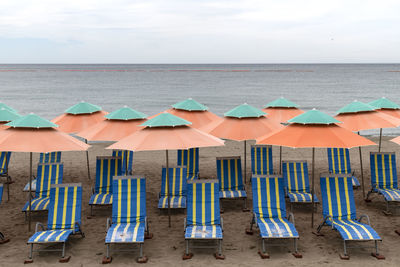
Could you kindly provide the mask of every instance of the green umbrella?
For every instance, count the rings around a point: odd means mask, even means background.
[[[3,108],[4,108],[12,112],[17,113],[17,111],[11,107],[1,102],[0,103],[0,109]]]

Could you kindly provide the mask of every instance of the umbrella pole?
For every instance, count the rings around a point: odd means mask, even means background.
[[[280,146],[280,161],[279,165],[280,163],[279,168],[280,172],[279,172],[281,175],[282,171],[282,146]]]
[[[32,196],[31,194],[32,190],[31,186],[32,188],[32,152],[30,152],[30,166],[29,183],[29,202],[28,219],[28,230],[30,233],[31,229],[31,206]]]
[[[313,146],[312,151],[312,194],[312,213],[311,228],[313,228],[314,218],[314,203],[315,185],[314,181],[315,179],[315,149]]]
[[[379,143],[379,147],[378,152],[381,152],[381,147],[382,133],[382,128],[380,128],[380,132]]]
[[[87,165],[88,173],[88,179],[91,180],[90,172],[89,161],[89,157],[88,150],[86,150]],[[86,138],[85,141],[86,145],[88,143]]]
[[[365,190],[364,181],[363,170],[362,155],[362,150],[360,146],[359,148],[360,164],[361,177],[362,183],[362,189],[363,197],[365,200]],[[360,132],[357,133],[360,135]]]
[[[167,195],[168,201],[168,219],[169,227],[171,227],[171,221],[170,204],[170,191],[169,174],[169,165],[168,150],[166,150],[166,180],[168,191]]]
[[[10,152],[6,152],[5,156],[6,164],[5,163],[6,170],[4,172],[6,176],[7,182],[11,182],[11,179],[9,178],[8,167],[9,162],[8,161],[8,153],[12,153]],[[10,199],[10,183],[8,183],[7,186],[7,201],[11,200]]]
[[[245,176],[247,176],[246,169],[246,153],[247,155],[246,150],[246,140],[244,140],[244,172],[243,170],[244,176],[243,174],[244,178],[244,183],[246,184],[247,177]]]

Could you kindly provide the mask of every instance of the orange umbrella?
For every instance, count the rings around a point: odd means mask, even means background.
[[[282,97],[279,98],[266,104],[264,107],[263,111],[267,113],[266,117],[273,119],[279,122],[280,123],[287,123],[288,120],[297,116],[303,113],[304,113],[304,111],[300,109],[298,109],[298,105]]]
[[[288,121],[290,124],[277,132],[261,137],[256,140],[258,144],[276,145],[297,148],[312,148],[312,203],[314,207],[314,182],[315,177],[314,173],[315,169],[315,148],[325,148],[329,147],[344,148],[350,148],[360,146],[376,145],[373,142],[348,130],[337,125],[336,123],[340,123],[339,121],[320,111],[313,109]],[[314,209],[313,207],[312,212],[312,220],[311,225],[313,228],[314,214]]]
[[[138,151],[143,151],[166,150],[166,168],[169,169],[168,150],[187,149],[197,147],[203,147],[220,146],[224,145],[224,141],[189,126],[192,123],[168,113],[163,113],[147,121],[141,125],[146,127],[141,129],[108,147],[106,149],[114,149]],[[169,194],[168,197],[168,204],[169,226],[171,226],[170,213],[170,205]],[[169,187],[169,184],[168,170],[166,173],[166,183]],[[172,192],[169,189],[168,192]]]

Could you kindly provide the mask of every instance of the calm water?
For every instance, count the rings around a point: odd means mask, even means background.
[[[260,108],[268,102],[277,98],[283,96],[299,104],[305,110],[315,107],[332,115],[341,107],[356,99],[361,101],[368,102],[380,97],[385,96],[400,104],[400,64],[268,64],[266,65],[0,65],[0,101],[12,106],[22,114],[33,112],[51,120],[70,106],[82,100],[97,104],[107,111],[111,111],[126,105],[150,115],[166,109],[171,105],[186,98],[191,97],[209,106],[210,110],[220,115],[239,104],[246,102]],[[400,131],[388,129],[384,133],[399,133]]]

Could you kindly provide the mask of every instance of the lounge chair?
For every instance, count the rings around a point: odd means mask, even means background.
[[[112,259],[111,252],[111,244],[139,244],[139,258],[136,260],[140,263],[144,263],[147,262],[147,257],[143,255],[143,249],[144,239],[153,237],[149,232],[146,210],[146,179],[142,176],[116,176],[113,181],[113,193],[115,197],[112,206],[112,219],[108,218],[107,221],[107,232],[105,240],[106,248],[106,255],[103,259],[103,264],[107,263],[111,263]]]
[[[10,196],[10,194],[9,185],[13,183],[14,182],[8,173],[8,168],[10,160],[11,154],[11,152],[0,152],[0,179],[1,177],[4,181],[3,180],[3,185],[6,185],[7,189],[7,200],[9,200]]]
[[[383,152],[371,152],[370,155],[371,181],[371,189],[368,193],[366,199],[369,203],[369,196],[374,193],[377,193],[384,196],[384,198],[387,204],[386,207],[388,208],[383,212],[388,215],[391,214],[389,207],[389,203],[400,204],[400,190],[398,186],[397,172],[396,165],[396,158],[395,153]]]
[[[133,151],[121,150],[113,150],[112,156],[115,157],[120,157],[122,162],[121,170],[121,174],[129,174],[131,175],[133,171]],[[128,166],[127,172],[126,170],[126,166]]]
[[[91,216],[93,216],[93,206],[104,206],[111,205],[113,200],[113,177],[117,176],[122,174],[121,167],[121,158],[117,157],[108,156],[96,157],[96,175],[95,186],[92,190],[92,194],[90,198],[89,203],[91,211],[90,212]]]
[[[61,184],[63,177],[63,163],[42,163],[38,165],[38,170],[37,185],[35,193],[35,197],[31,201],[31,211],[42,211],[47,210],[50,200],[50,191],[51,185],[56,184]],[[29,211],[29,200],[24,206],[22,210],[26,217],[26,212]]]
[[[191,246],[191,248],[213,248],[218,247],[218,252],[214,255],[218,259],[223,259],[225,258],[222,252],[223,226],[223,221],[220,216],[219,201],[219,188],[218,181],[213,179],[208,179],[206,180],[194,180],[188,181],[187,190],[187,216],[185,219],[184,224],[186,248],[183,256],[183,260],[192,258],[193,254],[189,252],[189,242],[205,242],[209,243],[211,242],[214,244],[204,244],[201,246]]]
[[[273,165],[272,146],[266,145],[252,145],[251,148],[251,164],[252,174],[255,175],[268,175],[273,174]]]
[[[171,194],[169,194],[170,200],[170,208],[177,209],[186,208],[186,198],[187,176],[186,178],[187,171],[186,166],[178,166],[176,167],[169,167],[169,183],[171,190]],[[166,167],[162,167],[162,176],[161,191],[159,195],[159,199],[158,208],[161,209],[168,209],[168,187],[166,181]]]
[[[219,182],[219,197],[221,200],[226,199],[243,199],[243,211],[248,211],[247,206],[247,196],[244,185],[242,175],[241,161],[240,157],[216,157],[217,170],[217,174]],[[222,208],[222,202],[221,205]]]
[[[308,166],[307,161],[282,161],[282,173],[284,181],[285,187],[285,193],[289,198],[291,206],[291,212],[294,203],[304,203],[308,204],[312,203],[312,195],[310,190],[308,170]],[[317,197],[314,193],[314,204],[319,202]]]
[[[182,165],[186,166],[187,170],[187,177],[190,181],[191,180],[199,178],[199,148],[190,148],[192,149],[184,150],[178,150],[177,153],[177,165],[182,166]]]
[[[269,258],[269,254],[266,251],[266,240],[275,239],[292,239],[294,242],[294,250],[293,257],[300,258],[303,256],[298,252],[297,243],[299,236],[294,224],[294,215],[291,213],[287,214],[285,206],[285,195],[284,193],[283,178],[276,176],[253,176],[252,179],[253,205],[253,216],[250,225],[250,229],[246,229],[246,233],[252,235],[253,233],[253,225],[255,224],[257,228],[259,228],[262,241],[262,247],[259,253],[262,259]]]
[[[327,148],[328,160],[329,169],[329,173],[336,174],[351,174],[352,182],[353,187],[360,187],[360,184],[358,180],[354,175],[354,170],[352,173],[350,157],[349,153],[349,149],[345,148]]]
[[[350,259],[347,250],[347,243],[350,241],[375,241],[375,252],[371,255],[379,259],[384,259],[383,255],[379,254],[377,242],[382,240],[370,225],[370,221],[368,215],[361,215],[358,220],[356,217],[356,209],[355,205],[351,174],[328,174],[326,175],[321,175],[320,181],[323,209],[323,215],[324,219],[322,223],[318,226],[316,234],[321,236],[320,232],[323,226],[329,226],[333,230],[337,230],[343,239],[344,249],[344,254],[340,255],[341,259]],[[367,224],[361,223],[362,218],[367,220]]]
[[[34,235],[30,237],[27,243],[30,247],[30,251],[29,258],[24,262],[29,263],[33,262],[34,245],[42,245],[49,244],[47,245],[62,244],[62,249],[55,249],[52,245],[50,249],[35,250],[38,251],[62,251],[62,256],[59,262],[69,262],[70,256],[66,257],[65,254],[66,243],[71,235],[80,234],[83,238],[84,236],[81,225],[82,188],[81,183],[77,183],[73,184],[65,184],[51,185],[50,194],[50,200],[47,227],[40,223],[36,223],[36,229]]]
[[[8,240],[10,239],[5,238],[5,237],[1,231],[0,234],[0,244],[2,244],[10,241]],[[0,205],[2,201],[3,191],[3,184],[0,184]]]

